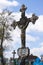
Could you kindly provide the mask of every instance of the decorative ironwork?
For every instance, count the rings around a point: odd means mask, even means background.
[[[33,13],[31,18],[27,18],[25,15],[25,12],[27,8],[24,4],[21,6],[20,13],[21,11],[21,16],[20,21],[16,22],[14,21],[12,25],[14,28],[14,30],[17,25],[21,30],[21,41],[22,47],[25,47],[25,43],[26,39],[25,41],[25,35],[26,29],[29,23],[32,22],[34,25],[35,23],[38,18],[39,17],[34,14]]]

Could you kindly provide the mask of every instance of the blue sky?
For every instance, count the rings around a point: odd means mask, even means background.
[[[22,4],[25,4],[27,6],[26,15],[28,18],[30,16],[31,18],[31,14],[34,13],[40,18],[36,21],[35,25],[34,26],[31,22],[29,25],[26,31],[26,47],[27,45],[30,49],[30,53],[33,53],[31,54],[36,55],[40,57],[41,54],[43,54],[43,0],[0,0],[0,11],[4,10],[2,9],[7,9],[11,11],[12,11],[15,16],[14,20],[15,18],[15,20],[19,20],[21,15],[21,12],[20,14],[19,10]],[[18,28],[17,26],[15,30],[11,32],[12,37],[14,41],[12,42],[8,42],[8,41],[5,43],[11,47],[9,52],[8,50],[7,50],[5,54],[6,56],[7,57],[11,57],[12,56],[11,52],[10,51],[14,50],[15,48],[16,52],[18,48],[21,47],[21,43],[20,36],[21,33],[19,29]],[[7,43],[11,43],[12,44],[7,44]],[[16,35],[16,36],[15,37],[15,35]],[[16,55],[17,57],[17,54]],[[11,55],[11,56],[10,56],[10,55]]]
[[[18,6],[9,8],[10,9],[12,9],[14,11],[19,11],[20,8],[22,4],[25,4],[26,5],[28,9],[27,10],[28,13],[32,13],[30,12],[35,13],[38,15],[43,14],[43,0],[16,0],[19,4]],[[14,1],[15,0],[10,0],[10,1]]]

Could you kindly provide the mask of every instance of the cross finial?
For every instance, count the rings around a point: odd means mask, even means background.
[[[20,12],[25,12],[27,8],[24,4],[21,6]]]

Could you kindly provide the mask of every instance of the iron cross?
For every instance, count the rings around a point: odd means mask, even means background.
[[[25,15],[25,12],[27,8],[24,4],[21,6],[20,13],[21,11],[21,16],[20,21],[15,22],[15,20],[12,24],[12,25],[14,28],[14,30],[17,25],[21,30],[21,43],[22,47],[26,47],[25,46],[26,39],[25,41],[26,35],[25,36],[26,29],[27,27],[30,22],[32,22],[34,25],[35,23],[38,18],[39,17],[34,14],[33,13],[31,18],[27,18]]]

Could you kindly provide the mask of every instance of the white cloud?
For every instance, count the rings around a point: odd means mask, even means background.
[[[1,8],[0,10],[0,14],[2,12]]]
[[[36,42],[34,41],[39,40],[39,37],[35,37],[28,34],[26,34],[26,41]]]
[[[43,47],[43,42],[39,45],[42,47]]]
[[[13,56],[12,51],[8,51],[10,52],[6,52],[5,51],[4,56],[6,56],[6,58],[14,57]]]
[[[2,9],[6,7],[13,6],[18,6],[19,3],[18,2],[14,0],[14,1],[2,0],[0,0],[0,9]]]
[[[39,57],[43,54],[43,43],[39,43],[41,44],[40,47],[36,48],[34,48],[30,49],[30,53]]]
[[[21,12],[14,12],[10,15],[14,16],[14,20],[19,21],[21,17]]]

